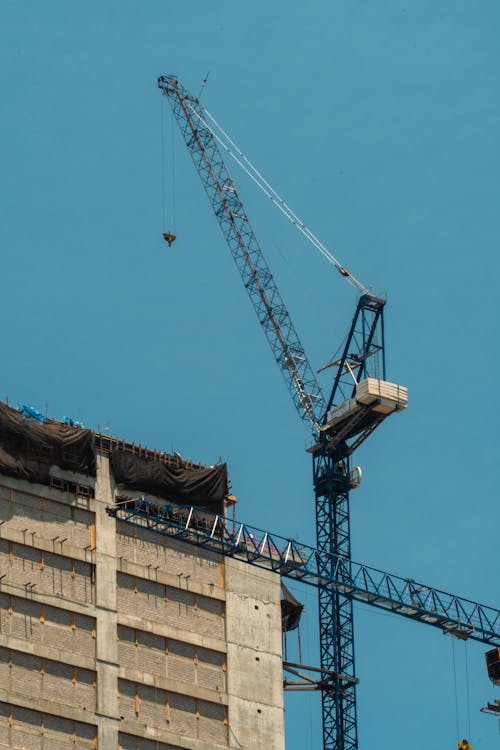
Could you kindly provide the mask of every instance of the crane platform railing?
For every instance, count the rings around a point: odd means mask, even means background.
[[[382,571],[339,555],[331,555],[331,565],[325,566],[325,556],[312,546],[268,532],[246,524],[228,520],[223,516],[193,506],[158,505],[141,498],[128,499],[107,508],[107,512],[117,519],[250,564],[273,571],[281,575],[318,588],[332,588],[353,599],[435,627],[460,639],[470,639],[500,647],[500,610],[440,590],[413,580]]]

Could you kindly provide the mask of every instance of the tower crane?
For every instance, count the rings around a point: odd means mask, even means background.
[[[350,559],[351,552],[349,511],[350,457],[354,451],[383,420],[389,412],[402,405],[397,399],[386,409],[381,399],[369,394],[364,404],[356,399],[357,384],[372,377],[385,382],[385,367],[383,319],[384,301],[367,293],[361,295],[341,358],[337,363],[333,387],[327,400],[323,394],[254,232],[223,158],[208,117],[198,98],[192,96],[174,76],[160,76],[157,83],[168,100],[220,226],[299,415],[312,431],[315,443],[312,450],[316,519],[316,539],[322,574],[331,575],[332,555]],[[321,668],[342,676],[327,690],[322,691],[323,738],[324,750],[354,750],[358,747],[357,732],[352,598],[339,590],[319,587],[319,611]],[[335,410],[351,401],[354,407],[343,415]]]
[[[360,291],[356,309],[340,358],[328,364],[334,371],[332,392],[325,398],[256,237],[219,148],[223,144],[213,128],[214,121],[198,99],[189,93],[173,74],[158,78],[159,88],[168,101],[259,320],[299,416],[312,432],[314,444],[309,450],[312,457],[316,523],[316,548],[303,560],[305,544],[298,549],[289,539],[282,550],[275,538],[265,531],[257,548],[254,536],[242,524],[237,541],[218,515],[210,526],[192,507],[180,521],[178,514],[169,514],[167,505],[160,510],[139,499],[132,508],[109,509],[114,515],[132,523],[146,524],[159,533],[178,536],[189,542],[260,565],[318,587],[321,671],[329,677],[321,683],[323,735],[323,750],[358,750],[353,620],[353,600],[359,600],[438,627],[461,637],[472,637],[497,645],[500,620],[499,612],[351,562],[349,491],[357,483],[350,466],[353,453],[389,414],[405,408],[407,401],[406,389],[385,381],[384,300],[372,294],[333,258],[334,266]],[[332,257],[291,211],[294,223],[321,251]],[[286,204],[272,191],[270,197],[283,211]]]

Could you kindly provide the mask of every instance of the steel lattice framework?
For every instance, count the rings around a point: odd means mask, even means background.
[[[322,694],[323,735],[325,748],[338,748],[342,750],[357,749],[356,687],[354,653],[353,607],[351,594],[339,588],[320,586],[319,591],[319,610],[321,666],[339,675]],[[335,559],[338,554],[345,564],[338,571],[346,583],[351,574],[350,544],[349,493],[345,475],[339,475],[338,464],[335,458],[320,452],[313,463],[316,504],[317,542],[320,553],[318,557],[319,573],[323,576],[330,578],[335,575]],[[348,470],[345,460],[342,465]]]
[[[158,78],[158,86],[167,98],[240,274],[300,417],[312,431],[316,442],[312,449],[316,515],[318,563],[323,577],[332,578],[332,560],[341,558],[347,562],[342,572],[349,571],[350,549],[349,497],[349,456],[387,416],[376,411],[377,401],[359,409],[355,415],[332,428],[327,425],[327,411],[353,392],[360,377],[385,378],[383,315],[384,301],[364,292],[360,298],[342,356],[331,364],[337,369],[330,398],[326,401],[249,221],[232,179],[222,157],[214,132],[207,122],[207,113],[198,98],[192,96],[173,75]],[[351,591],[319,585],[319,613],[321,668],[342,675],[322,690],[323,733],[323,750],[358,750],[357,734],[352,596]],[[349,276],[345,269],[340,268],[342,274]]]
[[[260,246],[212,132],[204,122],[204,111],[199,101],[186,90],[174,76],[163,76],[158,79],[158,85],[168,99],[188,149],[235,262],[259,319],[276,361],[283,375],[291,397],[300,416],[308,426],[318,424],[325,411],[325,405],[322,392]]]
[[[324,553],[309,545],[242,523],[234,521],[200,508],[167,504],[157,505],[140,496],[108,507],[106,512],[118,519],[214,552],[228,556],[317,588],[340,591],[355,600],[433,627],[462,638],[500,647],[500,610],[437,589],[410,578],[405,578],[332,554],[327,569],[324,564]],[[349,675],[343,674],[344,683],[350,681]]]
[[[354,451],[382,421],[385,416],[374,411],[375,402],[334,427],[328,428],[328,410],[324,414],[317,444],[311,449],[313,457],[313,479],[315,495],[317,546],[320,554],[321,573],[330,578],[335,575],[336,559],[343,559],[342,574],[348,580],[351,575],[350,569],[351,547],[349,495],[350,483],[350,457]],[[341,676],[332,681],[322,692],[323,741],[325,750],[354,750],[358,747],[357,728],[353,609],[351,591],[319,586],[319,615],[321,666]],[[364,294],[359,301],[341,356],[333,365],[336,371],[332,392],[328,401],[327,410],[354,395],[357,382],[365,377],[376,376],[385,379],[383,316],[384,301]]]

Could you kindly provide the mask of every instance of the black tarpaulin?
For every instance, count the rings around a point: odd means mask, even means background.
[[[172,466],[159,461],[151,460],[116,447],[111,453],[111,464],[116,482],[130,489],[134,489],[158,496],[170,502],[182,505],[192,505],[210,510],[218,513],[223,511],[223,502],[228,492],[227,467],[225,463],[209,468],[185,466]]]
[[[295,629],[299,626],[301,615],[304,608],[304,605],[297,600],[281,580],[281,601],[282,631],[284,632],[288,632]]]
[[[94,439],[92,431],[71,427],[58,423],[43,424],[26,418],[18,412],[0,403],[0,472],[12,476],[35,482],[48,483],[50,465],[56,465],[61,468],[79,473],[95,476],[96,470]]]
[[[495,648],[485,653],[488,675],[491,681],[496,685],[500,685],[500,648]]]

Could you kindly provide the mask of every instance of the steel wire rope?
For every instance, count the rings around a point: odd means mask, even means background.
[[[471,741],[471,722],[470,699],[470,694],[469,671],[468,652],[467,645],[467,641],[464,641],[465,661],[465,670],[466,692],[467,716],[468,740]]]
[[[164,146],[164,104],[163,97],[160,98],[160,128],[161,168],[162,195],[161,202],[162,233],[166,230],[165,205],[165,169]]]
[[[204,109],[205,113],[240,156],[250,169],[272,194],[277,201],[281,204],[286,211],[289,219],[297,226],[303,230],[307,237],[314,245],[319,250],[324,252],[328,258],[336,267],[341,272],[347,272],[346,278],[352,278],[358,288],[362,291],[368,291],[361,282],[343,267],[340,263],[297,215],[246,156],[218,122],[211,114],[208,110]]]
[[[257,170],[238,148],[234,147],[242,157],[249,167],[235,154],[223,139],[206,121],[202,116],[189,102],[188,107],[197,118],[208,130],[221,146],[269,199],[311,243],[346,279],[355,289],[364,294],[370,294],[369,289],[364,285],[336,259],[304,223],[260,174]],[[209,117],[216,122],[208,112],[204,110]],[[233,144],[229,136],[225,135],[230,143]],[[225,134],[219,125],[221,132]]]
[[[285,201],[270,184],[246,156],[213,116],[205,108],[205,111],[208,117],[220,131],[237,152],[250,169],[272,194],[277,201],[282,205],[290,219],[297,225],[305,231],[306,235],[317,248],[325,251],[329,260],[340,270],[346,270],[297,215]],[[358,280],[349,273],[353,280],[358,281]]]
[[[451,644],[452,652],[453,674],[454,687],[455,705],[456,723],[456,727],[457,739],[460,740],[460,733],[459,710],[458,700],[457,677],[456,667],[455,648],[455,644],[452,636]]]
[[[299,230],[319,251],[320,253],[342,273],[352,286],[356,287],[360,291],[369,292],[351,273],[346,270],[322,244],[301,220],[296,216],[283,199],[269,186],[269,190],[265,185],[269,185],[264,179],[262,184],[257,175],[261,174],[253,167],[255,174],[243,164],[240,160],[200,115],[192,107],[192,110],[198,118],[207,128],[219,143],[240,167],[255,183],[259,188],[273,203]],[[245,160],[250,164],[245,156]]]
[[[176,205],[175,190],[176,174],[174,138],[174,122],[172,117],[171,120],[170,157],[171,171],[171,182],[169,191],[167,189],[165,147],[164,99],[163,96],[160,100],[161,155],[162,209],[161,208],[162,218],[162,232],[169,230],[175,234],[176,222]],[[168,191],[170,194],[170,216],[167,216],[167,211]],[[167,226],[167,219],[171,219],[171,226]]]
[[[174,235],[176,232],[176,197],[175,193],[176,183],[176,174],[175,151],[174,124],[174,118],[172,117],[170,118],[171,124],[171,164],[172,168],[171,172],[172,176],[171,185],[172,213],[172,228]]]

